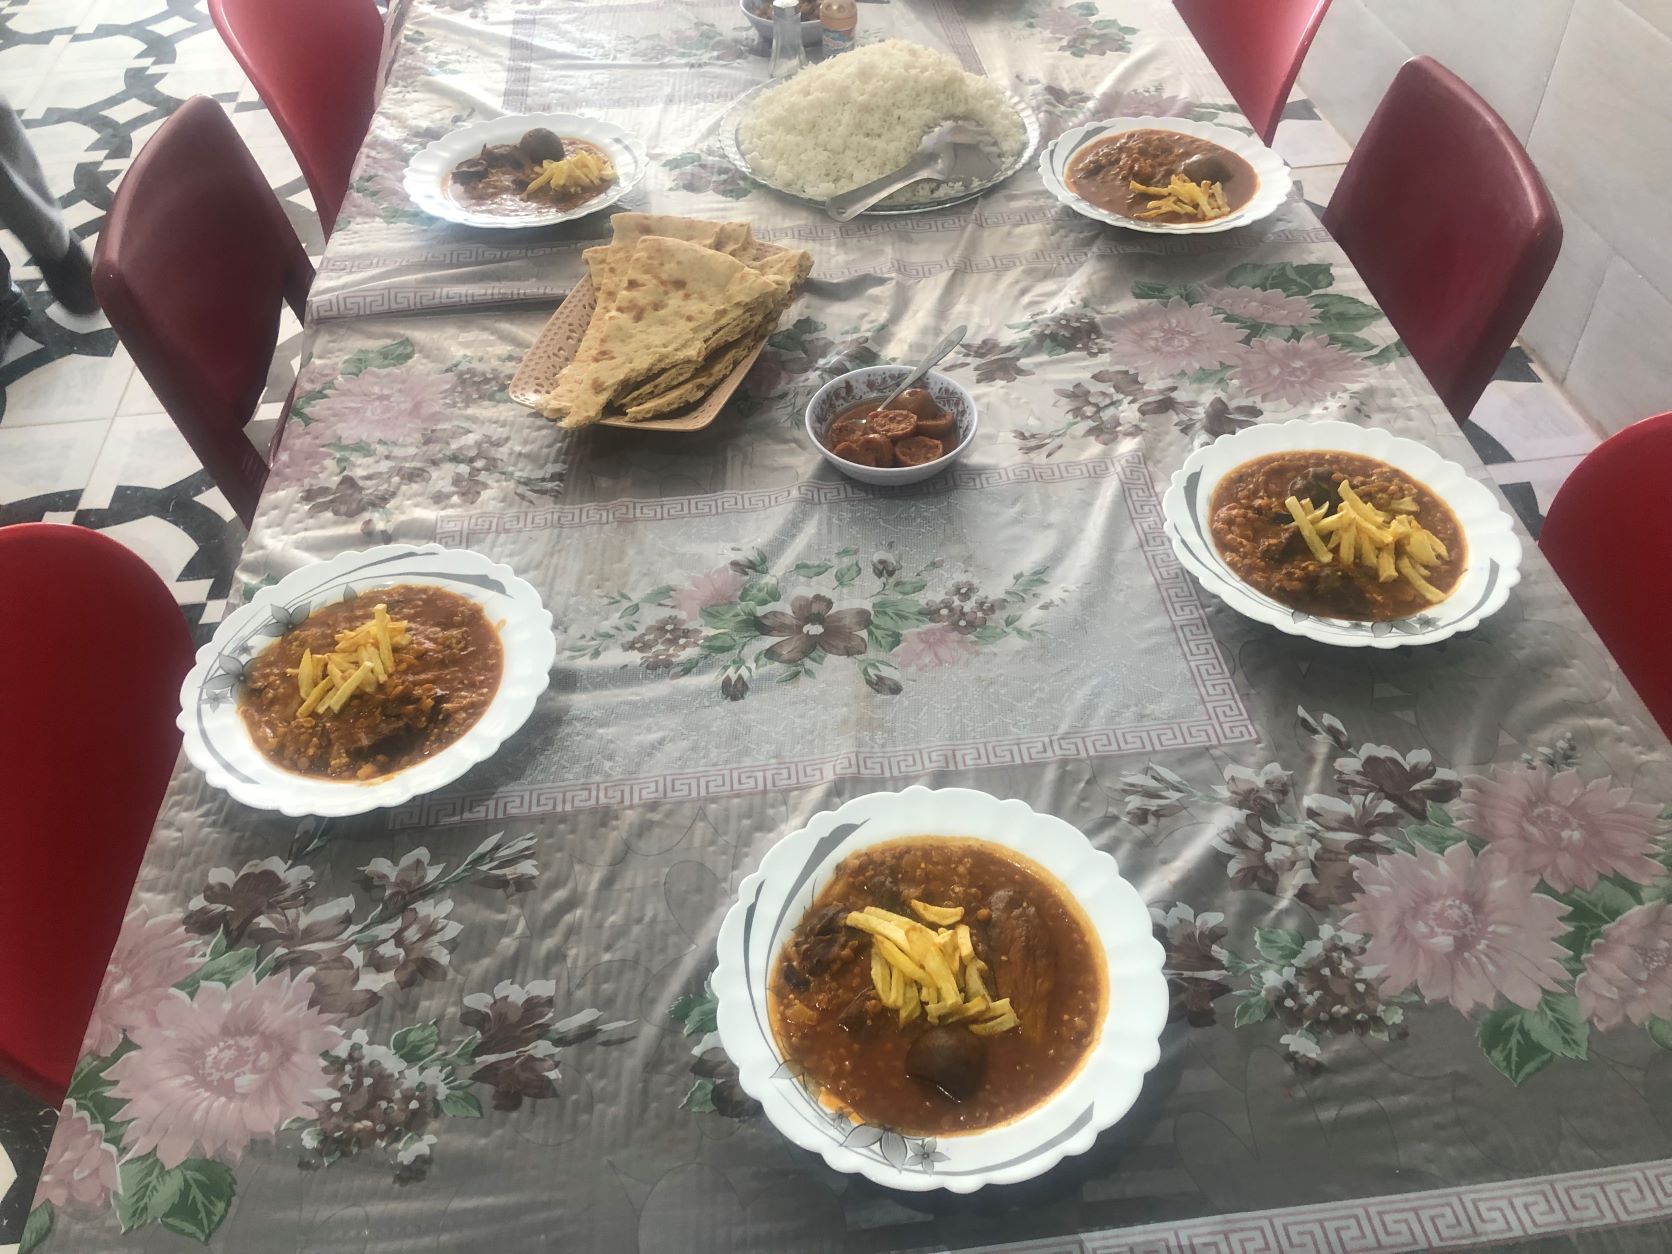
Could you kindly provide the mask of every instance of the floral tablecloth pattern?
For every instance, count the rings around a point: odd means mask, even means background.
[[[243,594],[321,556],[388,540],[467,546],[509,563],[547,597],[561,642],[552,684],[524,732],[455,786],[386,814],[303,822],[241,808],[182,767],[167,798],[95,1011],[25,1234],[24,1250],[450,1251],[489,1241],[506,1250],[1395,1249],[1572,1234],[1583,1249],[1664,1248],[1672,1202],[1672,770],[1667,746],[1536,551],[1506,610],[1463,639],[1393,654],[1326,650],[1248,623],[1203,598],[1169,554],[1158,493],[1192,447],[1252,424],[1314,415],[1385,426],[1479,467],[1350,265],[1297,196],[1256,228],[1188,240],[1125,234],[1073,216],[1044,194],[1031,167],[980,201],[936,214],[836,225],[743,180],[715,145],[723,110],[765,74],[764,48],[724,0],[513,5],[500,0],[421,0],[394,8],[391,75],[312,298],[312,352],[240,573]],[[1114,854],[1150,903],[1174,1001],[1161,1064],[1129,1118],[1043,1180],[966,1199],[890,1195],[791,1148],[766,1125],[718,1045],[709,977],[718,925],[739,881],[780,834],[849,796],[913,782],[973,785],[1065,817]],[[412,152],[490,109],[586,111],[642,133],[654,167],[627,207],[752,220],[759,236],[811,249],[815,275],[719,423],[695,436],[560,431],[507,400],[507,381],[605,222],[507,235],[426,220],[400,188]],[[1090,118],[1131,113],[1245,123],[1168,6],[1155,0],[894,1],[861,6],[862,38],[894,34],[938,47],[1029,99],[1049,137]],[[798,428],[811,392],[844,368],[915,356],[956,320],[973,332],[951,364],[982,410],[977,447],[954,471],[907,491],[872,493],[823,467]]]

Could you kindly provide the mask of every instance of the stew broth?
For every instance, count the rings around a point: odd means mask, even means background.
[[[969,1133],[1012,1120],[1041,1104],[1076,1072],[1097,1038],[1107,996],[1103,957],[1091,926],[1066,890],[1043,870],[1003,847],[983,841],[922,837],[889,842],[864,849],[841,862],[830,885],[819,894],[778,958],[769,987],[770,1019],[781,1050],[825,1092],[825,1099],[864,1121],[916,1135]],[[995,995],[1010,999],[1021,1026],[977,1039],[984,1047],[984,1071],[978,1088],[959,1102],[930,1083],[907,1074],[907,1051],[932,1025],[922,1016],[904,1025],[875,999],[870,966],[872,937],[844,924],[847,913],[874,906],[905,914],[911,899],[963,907],[977,954],[991,970]]]
[[[477,602],[445,589],[426,585],[398,585],[320,609],[269,646],[250,665],[238,706],[256,747],[276,764],[304,775],[340,779],[371,779],[397,771],[432,756],[461,737],[480,718],[500,684],[504,655],[498,634]],[[353,630],[367,621],[374,603],[386,604],[390,618],[406,621],[410,644],[395,656],[389,679],[371,692],[356,692],[336,713],[318,710],[298,718],[303,701],[295,674],[305,649],[319,655],[331,653],[338,632]]]
[[[1450,509],[1417,479],[1376,459],[1337,451],[1296,451],[1266,455],[1234,468],[1217,484],[1210,506],[1210,530],[1221,557],[1246,583],[1290,608],[1322,617],[1379,622],[1406,617],[1432,608],[1432,603],[1405,578],[1382,581],[1374,569],[1355,563],[1319,563],[1293,525],[1285,501],[1290,494],[1322,506],[1344,478],[1365,502],[1385,511],[1401,500],[1415,501],[1414,517],[1448,549],[1448,558],[1432,567],[1426,579],[1438,590],[1449,594],[1467,566],[1466,540]]]
[[[1137,218],[1151,207],[1151,198],[1131,188],[1132,181],[1151,187],[1165,187],[1173,175],[1182,174],[1193,182],[1219,183],[1231,214],[1250,201],[1258,190],[1259,178],[1251,165],[1240,156],[1211,141],[1162,129],[1140,129],[1123,132],[1088,143],[1074,153],[1065,172],[1068,187],[1088,202],[1125,217]],[[1205,219],[1168,211],[1142,220],[1163,223],[1192,223]]]

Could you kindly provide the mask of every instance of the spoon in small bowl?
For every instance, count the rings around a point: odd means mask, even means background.
[[[926,374],[964,340],[968,327],[961,324],[946,334],[940,341],[936,343],[903,382],[876,407],[879,411],[891,408],[900,395],[920,382]]]

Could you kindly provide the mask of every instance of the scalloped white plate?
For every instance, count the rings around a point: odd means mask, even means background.
[[[1271,214],[1287,199],[1292,182],[1292,173],[1280,157],[1253,137],[1219,125],[1178,118],[1128,117],[1090,123],[1063,133],[1041,152],[1038,163],[1044,185],[1058,200],[1086,217],[1124,228],[1151,233],[1197,234],[1222,232],[1246,226]],[[1066,169],[1074,154],[1088,143],[1118,133],[1139,129],[1167,130],[1209,140],[1239,155],[1253,167],[1259,183],[1252,199],[1227,217],[1200,223],[1159,223],[1125,217],[1102,208],[1080,197],[1067,186]]]
[[[1163,500],[1164,527],[1178,557],[1204,588],[1242,614],[1291,634],[1334,645],[1388,649],[1439,642],[1473,627],[1502,607],[1519,579],[1522,548],[1512,520],[1489,489],[1425,445],[1386,432],[1342,422],[1299,420],[1251,427],[1194,451],[1173,477]],[[1451,508],[1463,531],[1468,549],[1467,566],[1450,596],[1429,611],[1404,619],[1378,623],[1322,618],[1291,609],[1243,582],[1221,558],[1208,530],[1212,495],[1226,472],[1258,456],[1293,450],[1331,450],[1376,458],[1416,477]]]
[[[1061,819],[1035,812],[1021,800],[1000,800],[977,790],[911,787],[899,793],[871,793],[813,817],[805,827],[778,841],[743,885],[720,930],[715,978],[720,1043],[739,1071],[739,1081],[785,1138],[822,1156],[833,1169],[862,1175],[885,1187],[915,1191],[943,1188],[957,1193],[1034,1178],[1068,1156],[1084,1152],[1134,1105],[1147,1072],[1159,1061],[1159,1038],[1169,1012],[1163,957],[1143,901],[1109,855],[1095,850],[1083,834]],[[1107,994],[1098,1036],[1080,1069],[1039,1106],[1009,1123],[974,1133],[923,1138],[858,1123],[821,1105],[788,1070],[767,1021],[766,992],[770,970],[785,941],[841,860],[868,845],[909,836],[981,839],[1013,850],[1053,874],[1091,920],[1106,962]]]
[[[473,122],[435,141],[413,156],[405,171],[402,183],[415,206],[436,217],[470,226],[497,229],[521,229],[550,225],[592,215],[619,201],[642,180],[650,164],[644,143],[635,136],[613,124],[566,113],[505,116]],[[446,197],[444,179],[460,160],[476,155],[486,143],[515,143],[527,130],[542,126],[562,136],[573,136],[595,144],[610,154],[618,179],[595,198],[569,209],[511,218],[471,210]]]
[[[389,545],[340,555],[328,561],[309,565],[264,588],[222,622],[182,683],[179,725],[188,759],[204,773],[208,782],[248,805],[289,815],[344,816],[394,806],[448,784],[489,756],[526,721],[547,685],[556,650],[551,618],[534,587],[479,554],[432,545]],[[434,585],[477,601],[498,630],[505,658],[500,685],[482,716],[464,735],[432,757],[384,777],[367,781],[330,780],[293,773],[272,762],[254,745],[236,708],[237,689],[248,662],[316,608],[402,583]]]

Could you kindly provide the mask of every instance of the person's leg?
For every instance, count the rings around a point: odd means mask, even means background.
[[[92,292],[89,262],[78,241],[73,237],[46,182],[18,115],[0,96],[0,223],[15,233],[42,270],[43,277],[55,297],[73,314],[90,314],[98,308]]]

